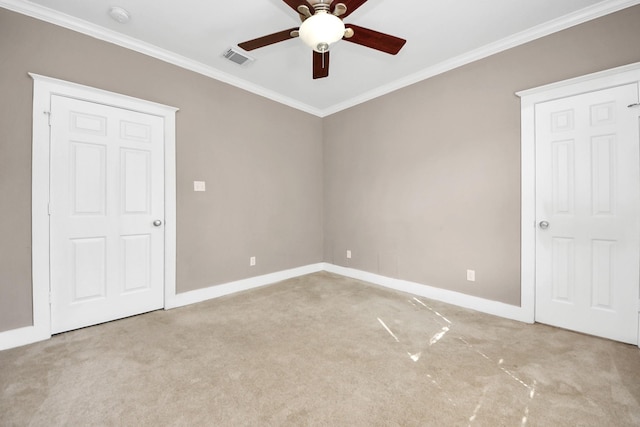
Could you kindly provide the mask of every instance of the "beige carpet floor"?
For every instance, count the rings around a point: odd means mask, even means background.
[[[0,426],[280,426],[640,426],[640,352],[639,348],[541,325],[529,325],[490,316],[326,273],[320,273],[170,311],[159,311],[54,336],[51,340],[0,352]]]

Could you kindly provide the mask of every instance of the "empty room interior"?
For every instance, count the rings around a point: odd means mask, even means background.
[[[640,425],[640,0],[396,1],[253,0],[240,2],[62,1],[0,0],[0,417],[0,425],[456,425],[481,426]],[[309,33],[325,18],[339,27],[334,41]]]

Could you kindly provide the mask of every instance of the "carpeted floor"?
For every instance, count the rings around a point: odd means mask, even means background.
[[[607,426],[640,426],[640,352],[639,348],[540,325],[529,325],[485,315],[327,273],[316,274],[170,311],[160,311],[54,336],[51,340],[0,352],[0,426],[143,426],[150,425],[215,426]]]

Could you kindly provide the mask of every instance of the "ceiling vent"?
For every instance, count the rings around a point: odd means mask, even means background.
[[[230,48],[224,52],[223,56],[229,60],[239,65],[248,65],[255,60],[254,59],[236,50]]]

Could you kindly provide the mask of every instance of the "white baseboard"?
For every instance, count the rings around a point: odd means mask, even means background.
[[[325,264],[324,269],[329,272],[379,285],[388,288],[412,294],[493,315],[523,322],[530,323],[534,323],[534,315],[524,308],[448,290],[443,289],[408,281],[388,277],[355,269],[340,266],[332,264]]]
[[[417,283],[383,276],[363,271],[327,263],[319,263],[249,278],[169,296],[165,301],[165,309],[170,309],[192,304],[227,295],[276,283],[285,280],[321,271],[326,271],[408,293],[502,317],[529,323],[534,323],[533,314],[523,308]],[[51,334],[32,326],[0,332],[0,350],[8,349],[25,345],[50,338]]]
[[[292,278],[324,270],[324,263],[318,263],[305,266],[273,273],[263,275],[218,285],[177,294],[169,298],[165,302],[165,309],[170,309],[200,302],[219,297],[271,284]]]
[[[45,340],[50,338],[51,334],[33,326],[27,326],[16,329],[8,330],[9,331],[0,332],[0,350],[4,350],[22,346],[36,342]]]

